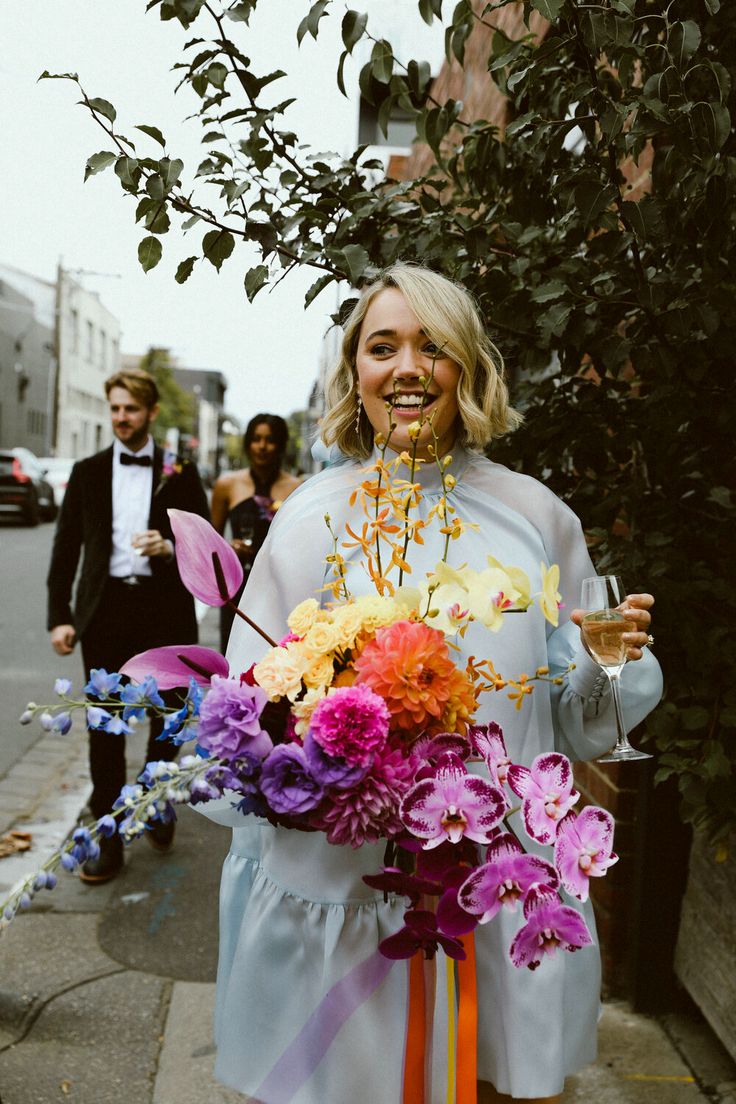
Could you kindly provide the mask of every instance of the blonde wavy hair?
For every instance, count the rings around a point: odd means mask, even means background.
[[[327,412],[321,424],[321,436],[327,445],[336,444],[344,454],[361,459],[369,455],[373,447],[373,430],[362,407],[357,424],[358,402],[356,358],[363,321],[373,301],[385,289],[398,289],[404,296],[428,337],[461,367],[457,396],[461,426],[457,443],[481,451],[490,440],[514,429],[520,424],[523,417],[510,406],[501,354],[486,333],[474,301],[466,290],[443,276],[417,265],[397,263],[382,272],[376,280],[365,288],[345,324],[340,358],[332,370],[326,386]]]

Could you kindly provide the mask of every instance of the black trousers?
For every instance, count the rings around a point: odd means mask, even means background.
[[[146,579],[142,585],[132,587],[110,577],[106,584],[97,610],[80,643],[87,679],[92,669],[104,668],[110,673],[116,671],[132,656],[147,649],[180,642],[172,638],[167,612],[154,579]],[[93,789],[89,809],[97,819],[108,813],[126,781],[125,736],[89,729],[89,764]],[[152,717],[145,760],[174,760],[179,749],[171,740],[158,738],[163,730],[163,721]],[[170,692],[171,705],[178,701],[176,692]]]

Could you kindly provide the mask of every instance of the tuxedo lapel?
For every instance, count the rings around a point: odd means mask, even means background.
[[[112,539],[113,510],[112,493],[113,471],[113,448],[111,447],[99,454],[99,464],[97,465],[96,476],[97,485],[95,489],[96,504],[100,514],[100,520],[110,535],[110,543]]]

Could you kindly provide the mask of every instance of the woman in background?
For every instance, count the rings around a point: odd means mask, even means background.
[[[283,501],[300,484],[298,479],[281,468],[288,445],[288,426],[284,419],[277,415],[260,413],[249,421],[242,443],[250,467],[222,474],[214,484],[211,507],[212,524],[223,537],[228,523],[230,528],[230,544],[239,556],[244,569],[244,583],[234,600],[238,604],[257,553],[264,541],[275,513]],[[226,650],[235,611],[225,605],[221,610],[220,629],[222,653]]]

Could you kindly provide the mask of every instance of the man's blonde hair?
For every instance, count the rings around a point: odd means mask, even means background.
[[[159,404],[159,392],[154,376],[142,369],[125,369],[116,372],[107,379],[104,384],[106,397],[109,397],[110,392],[114,387],[124,388],[142,405],[150,409]]]
[[[502,357],[486,333],[474,301],[466,290],[443,276],[417,265],[396,262],[365,289],[345,324],[340,358],[332,371],[326,387],[327,411],[321,426],[321,436],[327,445],[336,444],[345,455],[364,459],[373,449],[373,430],[363,410],[356,426],[358,403],[356,358],[362,324],[373,301],[385,289],[397,289],[402,293],[429,338],[461,367],[457,397],[461,425],[457,443],[480,451],[490,440],[514,429],[523,419],[510,407]]]

